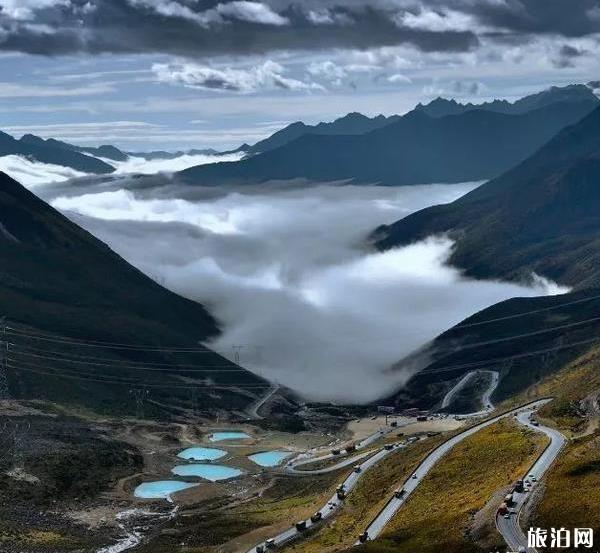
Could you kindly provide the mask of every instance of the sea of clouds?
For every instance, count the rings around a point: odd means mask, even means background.
[[[134,174],[151,175],[164,172],[169,173],[180,171],[195,166],[211,163],[237,161],[242,157],[243,153],[232,153],[228,154],[209,155],[201,154],[184,154],[171,159],[154,159],[148,160],[144,158],[131,156],[125,161],[116,161],[109,159],[101,159],[116,169],[113,175],[123,175]],[[26,186],[33,187],[47,184],[64,182],[70,179],[87,176],[82,172],[59,165],[43,163],[23,156],[16,155],[0,156],[0,171],[6,173]]]
[[[185,187],[165,179],[141,186],[138,179],[113,179],[44,188],[42,193],[56,207],[104,241],[133,264],[170,289],[204,304],[221,323],[222,335],[210,345],[232,358],[238,344],[241,364],[312,399],[345,402],[366,402],[395,391],[412,375],[412,368],[390,370],[390,367],[452,325],[480,309],[510,297],[559,293],[567,291],[541,278],[531,286],[468,279],[446,264],[453,242],[442,236],[379,254],[369,247],[367,237],[378,225],[394,221],[426,206],[452,201],[474,188],[476,183],[398,187],[358,186],[261,186],[233,188]]]

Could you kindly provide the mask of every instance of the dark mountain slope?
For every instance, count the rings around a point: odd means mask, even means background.
[[[26,135],[20,141],[5,133],[0,132],[0,156],[13,155],[25,156],[44,163],[53,164],[71,168],[83,172],[97,174],[106,174],[114,172],[114,168],[110,165],[98,159],[94,158],[76,151],[69,150],[46,142],[41,139],[36,140],[32,140],[30,135]]]
[[[58,140],[52,138],[44,140],[43,138],[30,134],[26,134],[19,141],[29,144],[33,144],[55,148],[70,151],[85,153],[94,156],[110,159],[116,161],[126,161],[129,156],[114,146],[110,145],[104,145],[97,147],[86,147],[78,146]]]
[[[590,289],[562,295],[533,298],[515,298],[496,304],[468,318],[439,336],[418,357],[426,362],[422,363],[423,369],[409,381],[407,387],[391,398],[390,402],[405,406],[416,405],[429,408],[438,406],[446,392],[465,373],[480,369],[498,371],[502,377],[492,400],[496,402],[510,397],[541,381],[544,377],[558,370],[598,343],[600,331],[600,289]]]
[[[600,108],[580,122],[565,129],[526,161],[451,204],[425,209],[389,226],[380,228],[375,234],[378,248],[385,249],[409,243],[437,233],[449,233],[457,241],[451,263],[466,270],[469,275],[487,278],[523,279],[533,271],[576,287],[596,286],[600,285],[600,167]]]
[[[204,411],[219,408],[227,409],[244,406],[259,392],[255,387],[266,383],[197,343],[218,333],[217,324],[202,306],[169,292],[128,264],[105,245],[61,215],[6,175],[0,173],[0,316],[8,317],[10,349],[9,354],[11,391],[19,397],[41,397],[111,411],[130,411],[134,403],[131,390],[147,384],[154,409],[189,407],[191,389],[197,387],[197,402]],[[61,335],[78,340],[131,344],[159,351],[144,351],[134,348],[84,346],[64,340]],[[192,352],[164,352],[159,349],[175,347],[196,350]],[[103,383],[107,378],[121,383]]]
[[[30,134],[27,134],[21,137],[20,142],[30,144],[49,147],[69,151],[83,153],[116,161],[126,161],[129,156],[114,146],[110,145],[104,145],[97,147],[86,147],[78,146],[52,138],[44,139],[38,136]]]
[[[269,137],[255,144],[247,149],[247,153],[254,154],[262,153],[282,146],[306,134],[331,135],[354,135],[363,134],[382,127],[399,119],[401,116],[394,116],[386,117],[382,115],[371,118],[359,113],[353,112],[330,123],[321,122],[316,125],[307,125],[302,122],[295,122],[276,132]]]
[[[350,180],[354,182],[402,185],[438,182],[460,182],[494,177],[527,157],[565,126],[577,121],[587,114],[598,104],[594,100],[574,103],[557,103],[520,115],[508,115],[482,110],[475,110],[453,116],[433,118],[419,112],[413,112],[394,123],[366,134],[350,136],[305,135],[287,145],[238,162],[213,164],[190,168],[178,174],[188,184],[215,185],[230,183],[258,183],[270,180],[300,178],[315,181]]]

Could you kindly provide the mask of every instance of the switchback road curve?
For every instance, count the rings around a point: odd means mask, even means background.
[[[399,509],[403,506],[410,495],[418,486],[421,481],[437,463],[440,459],[448,453],[453,447],[478,431],[503,419],[523,411],[532,412],[552,400],[550,398],[541,399],[511,410],[475,425],[454,436],[433,450],[420,464],[410,477],[404,483],[401,497],[393,496],[366,529],[366,540],[374,540],[382,531]]]
[[[533,410],[527,410],[518,414],[517,419],[519,423],[537,432],[542,432],[550,438],[549,444],[530,469],[524,479],[527,488],[532,486],[542,478],[555,460],[566,443],[566,439],[561,433],[554,429],[540,425],[533,424],[531,417]],[[528,547],[527,539],[520,526],[519,521],[522,510],[529,497],[529,492],[520,493],[515,491],[513,495],[513,502],[510,508],[509,519],[500,513],[496,513],[496,526],[511,551],[519,552],[536,553],[536,549]]]

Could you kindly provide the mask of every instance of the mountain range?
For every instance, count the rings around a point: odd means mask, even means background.
[[[450,263],[465,270],[466,274],[478,278],[498,278],[521,281],[535,272],[577,288],[600,286],[600,252],[598,211],[600,206],[600,109],[596,109],[579,123],[566,128],[529,158],[510,170],[450,204],[432,207],[413,214],[391,225],[379,228],[375,234],[376,245],[381,250],[410,243],[430,235],[446,233],[456,241]]]
[[[433,117],[441,117],[449,115],[455,115],[474,110],[482,110],[515,115],[521,114],[559,102],[576,102],[592,100],[594,96],[592,82],[587,85],[575,84],[560,87],[554,86],[536,93],[528,95],[513,102],[506,100],[495,100],[478,104],[470,103],[462,104],[452,99],[446,99],[439,97],[427,104],[418,104],[415,109]]]
[[[191,408],[191,391],[195,390],[197,404],[203,412],[241,409],[254,400],[265,381],[199,344],[219,333],[218,324],[202,306],[168,291],[130,265],[101,242],[49,206],[8,176],[0,172],[0,315],[8,320],[10,345],[9,360],[9,386],[15,397],[42,398],[69,404],[83,405],[102,411],[131,413],[136,401],[131,394],[140,389],[148,393],[150,408],[160,416]]]
[[[251,183],[275,179],[340,180],[387,184],[412,184],[424,182],[466,180],[488,178],[525,157],[561,127],[575,121],[593,108],[598,102],[590,84],[550,88],[512,102],[501,100],[479,104],[461,104],[453,100],[438,98],[427,104],[419,104],[405,116],[396,115],[368,117],[355,111],[333,121],[310,125],[296,121],[253,145],[244,144],[233,150],[219,152],[213,149],[194,149],[171,152],[160,150],[144,152],[126,151],[113,145],[80,146],[52,138],[45,139],[29,133],[18,139],[0,132],[0,156],[19,155],[34,161],[66,167],[88,174],[108,174],[114,172],[118,164],[134,157],[148,160],[173,159],[186,155],[217,155],[244,153],[243,161],[192,168],[181,173],[182,180],[196,184]],[[480,160],[470,171],[458,170],[452,165],[461,165],[474,143],[479,148],[473,151],[473,158]],[[503,151],[490,139],[491,133],[500,133],[510,146],[509,151]],[[455,150],[446,152],[443,144],[448,135],[453,142]],[[529,115],[521,121],[517,118],[502,118],[497,115],[522,116],[543,109],[535,116]],[[418,146],[425,141],[431,141],[432,147],[429,155]],[[451,116],[458,118],[436,122],[429,119],[444,119]],[[551,107],[566,104],[565,110]],[[466,115],[475,111],[487,114]]]
[[[422,369],[391,401],[403,405],[412,404],[431,407],[439,401],[447,389],[446,383],[478,368],[499,370],[502,376],[495,398],[504,399],[521,392],[550,373],[564,366],[596,343],[600,327],[598,312],[600,304],[600,221],[597,215],[600,209],[600,107],[579,122],[564,129],[526,160],[452,203],[427,208],[376,230],[372,238],[380,251],[409,244],[433,235],[445,234],[454,240],[453,252],[449,262],[473,278],[513,280],[519,282],[531,280],[535,273],[573,287],[572,293],[535,298],[515,298],[490,307],[476,314],[440,335],[410,361],[419,363]]]
[[[8,134],[0,132],[0,157],[11,155],[18,155],[38,162],[66,167],[88,174],[100,175],[113,173],[117,168],[111,162],[124,162],[133,157],[149,160],[166,159],[174,159],[186,155],[221,155],[245,151],[249,146],[243,145],[235,150],[224,152],[219,152],[213,149],[195,149],[171,152],[161,150],[145,152],[130,152],[124,151],[113,145],[102,145],[98,147],[79,146],[51,138],[47,139],[31,134],[25,134],[18,140]]]
[[[291,124],[276,132],[267,138],[253,145],[246,148],[246,153],[251,155],[263,153],[277,148],[308,134],[315,135],[360,135],[381,128],[400,119],[399,114],[388,117],[381,115],[371,118],[356,112],[352,112],[329,123],[321,122],[315,125],[308,125],[300,121]]]
[[[473,315],[443,333],[431,342],[419,353],[411,356],[410,364],[418,363],[421,369],[402,389],[383,402],[405,407],[416,406],[429,409],[438,407],[447,390],[468,372],[480,370],[494,370],[500,373],[500,382],[492,397],[494,404],[521,393],[571,362],[597,344],[600,325],[598,314],[600,307],[600,288],[592,288],[561,295],[510,299],[487,308]],[[397,368],[402,368],[408,360],[397,363]]]
[[[362,116],[346,116],[356,123],[353,134],[302,134],[294,140],[236,162],[210,164],[186,169],[178,174],[183,182],[194,185],[249,184],[275,180],[342,181],[390,185],[401,185],[481,180],[492,178],[525,159],[564,127],[576,122],[598,106],[599,100],[587,86],[579,85],[573,90],[556,89],[510,104],[511,109],[474,109],[447,101],[438,101],[429,109],[419,107],[402,117],[369,119]],[[383,126],[358,134],[360,124]],[[344,119],[330,124],[329,131],[349,122]],[[301,126],[295,125],[280,132],[278,139]]]
[[[20,140],[0,131],[0,156],[15,155],[26,157],[44,163],[68,167],[77,171],[92,174],[106,174],[114,172],[114,167],[99,159],[83,153],[75,147],[51,139],[46,141],[33,135],[24,135]]]

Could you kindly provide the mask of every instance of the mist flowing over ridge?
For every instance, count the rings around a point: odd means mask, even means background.
[[[223,333],[208,345],[226,352],[234,344],[243,344],[241,364],[263,376],[285,385],[312,399],[347,402],[370,402],[402,386],[412,374],[412,370],[390,371],[394,363],[466,316],[506,297],[539,295],[558,291],[543,283],[530,287],[504,283],[467,280],[445,263],[452,250],[452,241],[438,236],[407,247],[383,253],[366,251],[363,240],[376,224],[409,214],[423,205],[446,203],[472,189],[476,184],[423,186],[398,188],[346,186],[229,188],[220,190],[176,186],[136,189],[134,181],[122,180],[123,188],[98,189],[85,188],[49,191],[53,205],[111,245],[117,252],[168,288],[206,305],[222,326]]]

